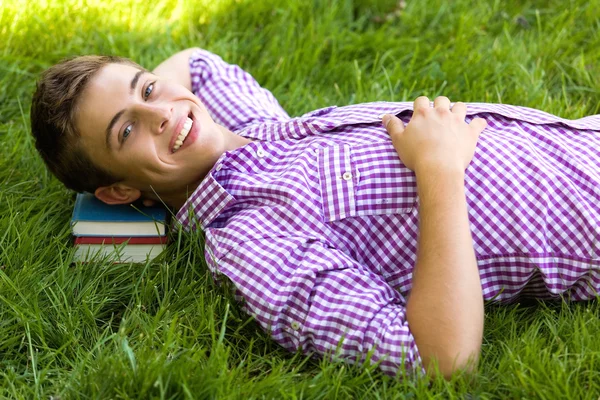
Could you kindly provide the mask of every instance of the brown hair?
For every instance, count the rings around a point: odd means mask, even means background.
[[[83,150],[79,142],[81,137],[76,128],[76,119],[78,103],[87,84],[90,80],[101,68],[110,63],[127,64],[140,69],[145,69],[128,59],[114,56],[96,56],[90,55],[66,59],[44,71],[37,85],[32,101],[30,114],[32,135],[35,139],[35,146],[49,169],[67,188],[80,192],[84,191],[93,192],[99,187],[118,182],[123,179],[111,174],[103,168],[94,164]]]

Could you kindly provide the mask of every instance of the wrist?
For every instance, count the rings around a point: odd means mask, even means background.
[[[441,179],[445,181],[460,181],[464,183],[465,169],[460,166],[448,165],[443,165],[425,165],[417,167],[414,171],[417,179],[417,183],[423,183],[432,179],[438,181]]]

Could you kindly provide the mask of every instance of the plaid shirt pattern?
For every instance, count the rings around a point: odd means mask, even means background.
[[[207,264],[217,277],[224,276],[233,283],[242,306],[282,347],[356,362],[377,361],[384,372],[394,375],[400,370],[423,373],[420,356],[405,315],[406,299],[410,292],[417,247],[419,203],[414,173],[402,164],[380,120],[381,113],[396,114],[407,124],[412,114],[412,103],[380,102],[322,109],[291,119],[270,92],[260,87],[248,73],[201,49],[190,57],[193,92],[203,101],[216,122],[253,141],[237,150],[225,152],[176,216],[183,227],[192,228],[196,219],[205,231]],[[523,297],[583,300],[594,298],[600,288],[600,115],[569,121],[538,110],[508,105],[469,103],[467,122],[477,116],[487,119],[488,127],[481,133],[472,162],[466,170],[465,187],[471,231],[485,300],[511,302]]]

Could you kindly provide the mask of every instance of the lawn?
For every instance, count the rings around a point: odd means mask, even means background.
[[[597,399],[600,395],[600,307],[597,300],[587,303],[531,303],[506,306],[487,303],[483,348],[479,371],[472,381],[459,375],[451,381],[399,380],[381,374],[374,365],[361,367],[312,359],[280,350],[238,307],[227,290],[214,284],[203,260],[202,235],[174,232],[169,250],[156,263],[113,265],[107,259],[88,264],[73,263],[69,224],[74,197],[49,174],[36,154],[29,127],[29,105],[36,78],[43,69],[69,55],[99,53],[126,56],[151,69],[175,51],[190,47],[203,47],[251,72],[261,85],[271,90],[292,117],[322,107],[380,100],[411,101],[419,95],[447,95],[452,101],[497,102],[533,107],[571,119],[600,113],[600,0],[485,1],[299,0],[153,0],[86,0],[40,1],[0,0],[0,398],[219,398],[289,398],[294,399],[375,398],[492,398]]]

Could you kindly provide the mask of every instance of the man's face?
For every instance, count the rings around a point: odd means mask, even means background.
[[[77,127],[81,135],[83,149],[95,164],[124,179],[121,183],[146,193],[156,193],[167,196],[190,194],[218,159],[227,149],[227,131],[214,123],[204,106],[195,95],[181,85],[125,64],[108,64],[101,69],[87,85],[80,100],[77,116]]]

